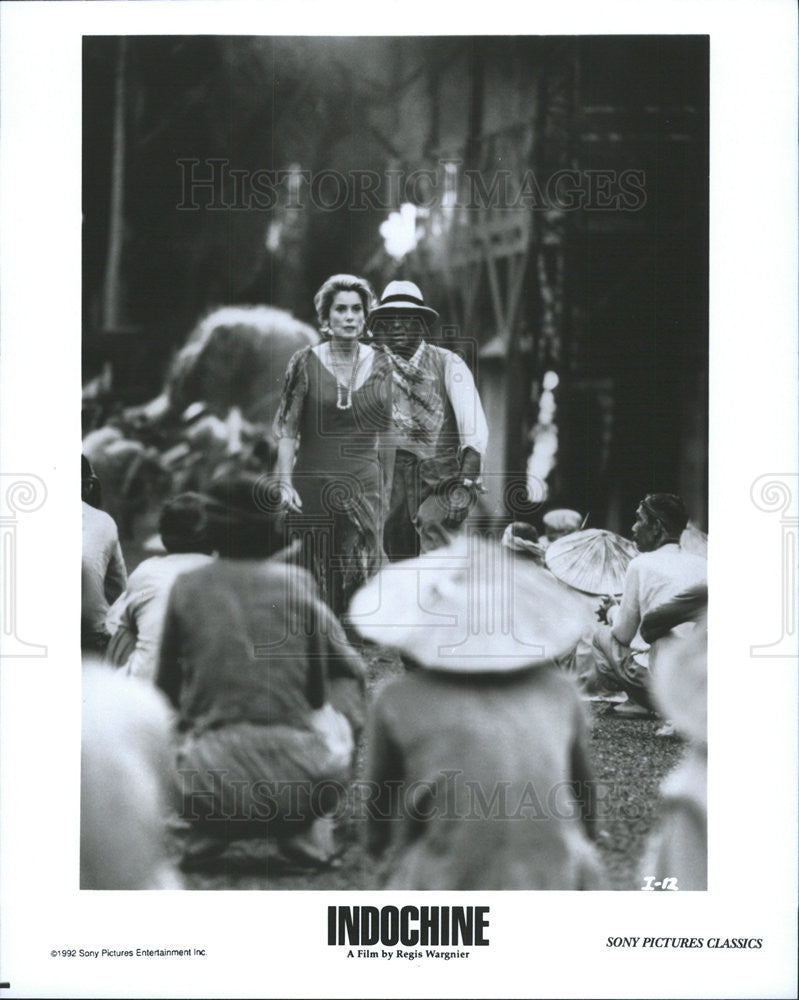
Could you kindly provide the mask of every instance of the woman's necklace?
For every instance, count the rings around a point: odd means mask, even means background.
[[[356,345],[356,356],[351,368],[349,382],[340,378],[339,369],[336,363],[332,345],[329,345],[330,358],[336,380],[337,392],[337,409],[342,410],[347,410],[351,408],[352,404],[352,397],[360,361],[360,345]],[[346,400],[342,394],[346,388]]]

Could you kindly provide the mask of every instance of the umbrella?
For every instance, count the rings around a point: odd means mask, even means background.
[[[354,596],[347,620],[367,639],[402,650],[426,668],[464,673],[506,672],[546,662],[571,650],[592,620],[590,609],[543,568],[493,542],[471,536],[415,559],[388,565]]]
[[[589,529],[572,533],[552,542],[545,552],[546,565],[557,578],[571,587],[592,595],[616,595],[622,592],[628,563],[639,552],[634,544],[621,536],[603,529]]]

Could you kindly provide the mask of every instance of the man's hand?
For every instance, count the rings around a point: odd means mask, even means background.
[[[456,530],[466,518],[476,499],[478,493],[483,491],[479,481],[481,458],[478,451],[466,446],[461,454],[460,465],[458,474],[440,484],[437,491],[446,507],[446,512],[442,522],[443,526],[450,530]]]
[[[476,498],[476,486],[458,477],[449,483],[444,494],[447,510],[443,522],[444,527],[451,530],[457,529],[466,518]]]
[[[280,479],[269,485],[269,496],[270,506],[272,503],[277,511],[286,511],[294,513],[300,513],[302,508],[302,501],[296,490],[288,480]]]
[[[459,475],[461,478],[475,482],[479,480],[481,468],[481,455],[474,449],[468,446],[463,449],[460,460]]]
[[[599,622],[606,624],[610,624],[608,617],[608,613],[610,608],[618,605],[618,600],[609,595],[605,595],[596,610],[596,614]]]

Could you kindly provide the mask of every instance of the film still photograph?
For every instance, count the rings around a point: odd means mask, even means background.
[[[709,37],[699,35],[357,37],[90,35],[83,37],[82,424],[82,663],[80,883],[82,889],[289,890],[707,890],[708,213]]]

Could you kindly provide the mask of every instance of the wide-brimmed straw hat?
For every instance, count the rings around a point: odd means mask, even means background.
[[[366,639],[401,650],[425,668],[469,674],[513,671],[549,662],[572,649],[592,619],[589,608],[545,570],[496,543],[465,536],[448,546],[415,559],[388,565],[353,597],[348,620]]]
[[[410,281],[396,280],[388,283],[381,297],[379,305],[372,310],[369,316],[369,325],[372,326],[374,321],[379,318],[398,313],[410,313],[417,314],[425,319],[428,325],[438,319],[439,315],[435,310],[425,305],[421,291],[417,285]]]
[[[602,529],[588,529],[569,534],[552,542],[547,549],[545,557],[547,566],[556,577],[569,586],[591,595],[617,595],[622,593],[627,569],[630,562],[638,553],[636,545],[619,535]]]

